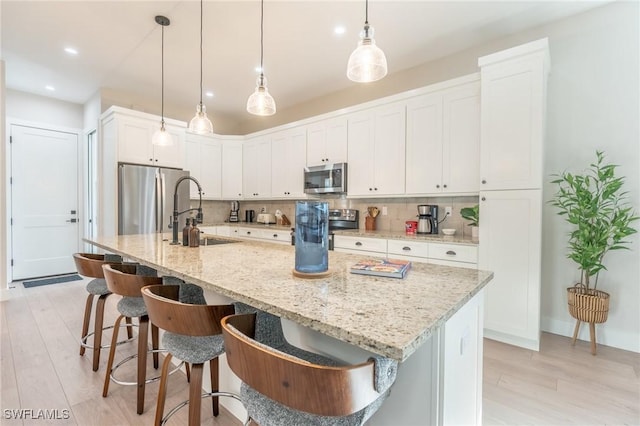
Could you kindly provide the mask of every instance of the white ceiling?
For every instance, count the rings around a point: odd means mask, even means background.
[[[138,98],[160,102],[161,74],[161,28],[154,20],[154,15],[166,15],[172,23],[165,29],[165,105],[195,110],[199,95],[199,24],[200,2],[192,0],[136,1],[1,1],[2,55],[6,65],[6,86],[11,89],[47,96],[82,104],[101,88],[128,93]],[[470,47],[602,5],[603,1],[370,1],[369,22],[375,29],[376,42],[386,53],[391,74]],[[358,39],[364,21],[365,1],[289,1],[267,0],[264,5],[264,63],[268,86],[280,109],[290,108],[300,103],[356,84],[346,79],[346,62]],[[209,113],[224,113],[240,123],[248,118],[245,108],[247,98],[254,89],[260,57],[260,2],[246,0],[224,1],[204,0],[204,89],[215,92],[215,97],[203,99]],[[80,52],[74,58],[64,52],[65,46],[72,46]],[[337,24],[346,27],[344,35],[333,34]],[[47,84],[56,88],[53,92],[46,89]]]

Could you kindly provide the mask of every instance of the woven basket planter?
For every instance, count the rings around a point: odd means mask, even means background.
[[[577,284],[573,287],[567,288],[568,302],[569,312],[572,317],[580,321],[591,323],[603,323],[607,320],[609,308],[609,294],[603,291],[591,289],[587,290],[582,284]]]

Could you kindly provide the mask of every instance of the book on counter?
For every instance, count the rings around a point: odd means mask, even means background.
[[[350,268],[350,273],[396,278],[404,278],[411,267],[411,261],[392,259],[363,259]]]

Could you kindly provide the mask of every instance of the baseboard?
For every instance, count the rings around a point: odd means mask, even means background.
[[[640,335],[617,330],[609,326],[605,323],[596,325],[596,340],[598,344],[613,347],[638,353],[640,353]],[[543,331],[568,337],[572,337],[575,325],[575,320],[571,318],[567,320],[560,320],[553,318],[543,316],[541,319],[541,328]],[[578,339],[590,342],[589,327],[583,324],[578,335]]]
[[[539,340],[535,340],[523,338],[500,332],[484,328],[484,337],[490,339],[502,342],[508,344],[536,351],[539,351]]]

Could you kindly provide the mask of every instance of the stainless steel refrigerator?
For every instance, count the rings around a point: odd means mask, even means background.
[[[118,231],[119,235],[132,234],[141,234],[159,232],[171,232],[170,225],[173,208],[175,185],[180,177],[189,176],[189,171],[175,169],[119,163],[118,168]],[[188,181],[181,184],[178,190],[178,211],[182,212],[190,208],[190,185]]]

